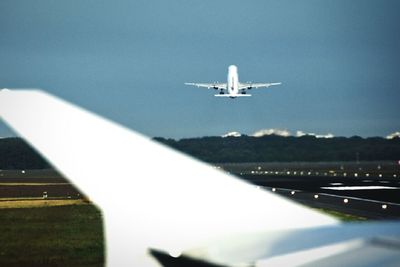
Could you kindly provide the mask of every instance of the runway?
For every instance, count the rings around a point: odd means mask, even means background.
[[[262,164],[258,163],[248,164],[229,164],[217,166],[232,173],[262,189],[281,195],[311,207],[326,209],[371,219],[400,219],[400,169],[397,162],[374,162],[362,163],[355,162],[351,163],[278,163]]]
[[[42,199],[53,200],[61,200],[80,199],[84,197],[80,191],[66,179],[64,178],[54,170],[0,170],[0,201],[5,201],[38,200]]]
[[[370,219],[400,219],[400,182],[396,179],[359,179],[342,177],[333,179],[324,177],[314,177],[288,176],[269,178],[271,177],[255,177],[247,176],[246,179],[258,186],[289,198],[311,207],[328,209]]]
[[[303,163],[299,164],[287,163],[282,164],[276,163],[270,164],[266,163],[242,164],[222,164],[216,167],[236,175],[253,184],[261,190],[266,190],[281,195],[308,206],[330,210],[371,219],[400,219],[400,174],[399,167],[394,163],[369,163],[362,164],[314,163],[307,164]],[[81,192],[54,170],[16,170],[10,171],[0,170],[0,201],[31,199],[80,199],[84,198]]]
[[[378,219],[393,220],[400,219],[400,204],[392,202],[382,201],[378,201],[366,198],[362,198],[349,196],[350,194],[337,195],[324,193],[318,193],[305,191],[281,188],[271,188],[265,187],[266,190],[271,190],[271,191],[286,197],[310,207],[330,210],[342,213],[365,218],[368,219]],[[372,193],[383,194],[386,192],[375,190]]]

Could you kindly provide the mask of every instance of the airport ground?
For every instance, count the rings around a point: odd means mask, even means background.
[[[53,170],[27,170],[9,171],[1,170],[0,176],[0,266],[18,267],[22,266],[39,267],[55,266],[62,267],[73,266],[84,267],[97,267],[104,266],[105,258],[104,254],[103,225],[101,211],[84,196],[75,187]]]
[[[104,245],[101,213],[95,206],[88,204],[75,205],[51,206],[47,206],[32,208],[14,208],[0,209],[0,266],[15,267],[25,266],[36,267],[67,267],[71,266],[84,267],[99,267],[104,265]]]
[[[104,266],[104,244],[101,211],[95,206],[72,184],[53,170],[0,170],[0,266]],[[232,173],[249,182],[261,190],[266,190],[292,199],[308,206],[322,210],[344,220],[387,219],[391,220],[400,218],[400,165],[396,162],[362,162],[338,163],[258,163],[220,164],[216,167]]]
[[[217,166],[254,184],[258,187],[286,197],[311,207],[317,208],[369,219],[400,219],[400,167],[399,162],[389,161],[381,161],[377,162],[333,162],[311,163],[257,163],[223,164]]]

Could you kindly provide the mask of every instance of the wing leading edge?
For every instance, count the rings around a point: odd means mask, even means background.
[[[227,88],[227,84],[225,83],[185,83],[185,85],[188,85],[200,87],[204,87],[209,89],[213,89],[226,90]]]
[[[265,87],[266,88],[271,87],[269,86],[280,85],[283,83],[279,82],[275,82],[277,83],[240,83],[239,86],[239,90],[252,89],[256,89]]]

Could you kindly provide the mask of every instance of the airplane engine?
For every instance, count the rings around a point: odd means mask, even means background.
[[[249,90],[253,88],[250,86],[247,87],[248,91]],[[247,84],[252,84],[252,82],[250,81],[248,81]]]
[[[219,82],[218,81],[214,83],[213,89],[218,90],[219,89],[217,85]]]

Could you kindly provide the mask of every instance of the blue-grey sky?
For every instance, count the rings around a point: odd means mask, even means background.
[[[340,135],[384,136],[400,129],[400,51],[400,1],[371,0],[240,1],[195,1],[175,0],[111,1],[77,0],[59,1],[1,0],[0,5],[0,87],[31,87],[41,88],[147,135],[177,138],[221,134],[234,131],[250,134],[260,129],[273,128]],[[229,64],[237,64],[241,81],[266,82],[282,81],[283,85],[260,90],[252,90],[252,98],[228,99],[215,98],[213,90],[184,86],[184,82],[224,82]],[[11,131],[0,124],[0,136],[11,135]]]

